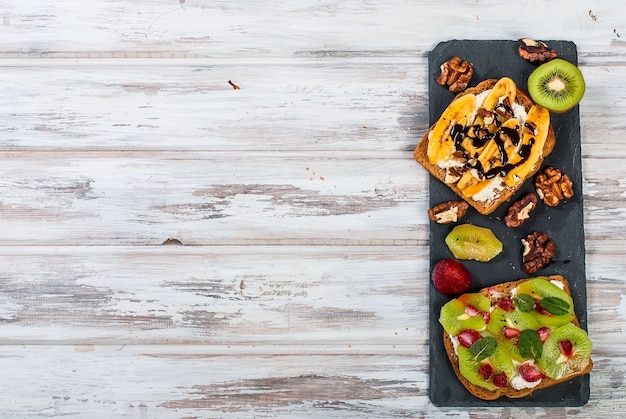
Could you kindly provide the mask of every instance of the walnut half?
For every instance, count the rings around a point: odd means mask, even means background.
[[[518,48],[518,54],[524,59],[533,63],[541,64],[557,57],[559,53],[555,50],[551,50],[544,42],[533,40],[529,38],[523,38],[519,40],[520,44]]]
[[[530,218],[530,212],[535,209],[538,201],[537,196],[533,193],[529,193],[516,202],[510,207],[506,216],[505,217],[505,223],[507,227],[512,228],[520,227],[526,220]]]
[[[449,90],[454,93],[457,93],[464,90],[467,86],[473,74],[473,65],[466,60],[463,60],[457,56],[455,56],[440,66],[441,74],[437,77],[436,82],[443,87],[447,85]]]
[[[523,271],[529,274],[533,274],[543,267],[547,265],[555,254],[555,247],[553,241],[549,239],[547,234],[539,232],[533,232],[524,239],[522,239],[523,251],[522,257],[523,265]]]
[[[551,167],[547,167],[542,174],[538,174],[535,178],[535,186],[538,196],[543,200],[545,204],[551,207],[557,206],[561,200],[572,198],[574,194],[572,181],[567,174],[562,174],[561,170]]]
[[[438,205],[428,210],[428,216],[433,221],[440,224],[446,224],[458,221],[458,219],[465,215],[469,207],[468,203],[461,201],[449,201]]]

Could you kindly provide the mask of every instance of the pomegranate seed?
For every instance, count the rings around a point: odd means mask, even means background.
[[[490,321],[490,313],[488,312],[482,312],[483,317],[486,324],[488,324]]]
[[[479,314],[481,312],[474,307],[470,305],[467,305],[465,308],[465,313],[472,317],[473,317]]]
[[[476,331],[470,329],[466,329],[466,330],[461,331],[458,336],[459,343],[464,346],[468,348],[475,342],[481,338],[482,336]]]
[[[519,366],[519,372],[523,379],[528,382],[534,382],[540,380],[546,376],[540,371],[539,371],[535,365],[529,363],[525,363]]]
[[[535,310],[541,314],[543,314],[552,317],[553,315],[541,307],[540,302],[542,300],[537,299],[536,301],[535,299]]]
[[[514,308],[513,300],[509,298],[505,298],[505,299],[498,300],[497,306],[508,312],[513,312]]]
[[[547,339],[550,333],[550,329],[547,327],[542,327],[537,330],[537,332],[538,334],[542,343]]]
[[[504,336],[509,339],[511,339],[516,338],[520,336],[520,331],[514,328],[505,327],[504,332]]]
[[[491,376],[493,373],[493,367],[489,364],[484,364],[479,368],[478,372],[482,375],[485,380],[488,380]]]
[[[506,373],[502,372],[494,375],[493,376],[492,380],[494,384],[498,387],[506,387],[507,383],[507,378]]]
[[[573,346],[570,340],[563,340],[559,342],[559,348],[562,354],[568,358],[571,357],[573,350]]]

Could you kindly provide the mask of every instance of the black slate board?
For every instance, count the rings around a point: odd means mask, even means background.
[[[474,279],[470,292],[495,284],[529,277],[522,270],[521,256],[522,250],[521,239],[533,231],[546,232],[555,243],[556,254],[551,264],[538,271],[536,275],[562,275],[569,280],[576,311],[582,327],[586,329],[587,312],[586,299],[585,253],[584,240],[580,128],[579,108],[577,106],[566,113],[550,115],[557,141],[554,151],[545,159],[543,167],[551,165],[569,175],[574,185],[575,196],[554,208],[547,207],[540,201],[527,223],[517,229],[506,228],[503,221],[510,204],[525,194],[534,190],[533,182],[528,180],[509,203],[502,204],[497,210],[488,216],[481,215],[471,207],[467,214],[459,223],[467,222],[490,228],[503,243],[504,251],[489,263],[463,261]],[[516,407],[539,406],[582,406],[588,401],[590,392],[589,374],[546,389],[538,390],[526,398],[514,399],[503,397],[494,401],[481,400],[470,394],[457,379],[443,346],[443,330],[438,321],[441,306],[451,299],[435,290],[431,282],[430,289],[430,382],[429,393],[433,405],[474,407],[495,406]],[[455,55],[471,62],[475,68],[470,87],[485,79],[507,76],[513,79],[520,88],[526,90],[527,78],[537,66],[520,58],[517,53],[518,41],[493,41],[454,40],[438,44],[429,54],[429,118],[431,124],[435,122],[454,97],[448,90],[438,85],[435,80],[440,73],[440,65]],[[443,240],[454,225],[441,225],[430,222],[430,268],[443,257],[453,257]],[[448,187],[431,176],[429,186],[431,207],[442,202],[460,199]],[[546,41],[549,46],[559,52],[559,57],[577,64],[577,48],[571,41]]]

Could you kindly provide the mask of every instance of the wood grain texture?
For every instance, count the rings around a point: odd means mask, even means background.
[[[339,417],[584,418],[626,414],[624,273],[626,269],[626,175],[622,174],[626,148],[621,137],[626,119],[626,14],[620,2],[521,1],[506,5],[509,15],[534,18],[502,22],[502,2],[310,1],[97,0],[87,3],[65,0],[29,2],[0,0],[0,335],[1,417],[121,417],[140,418]],[[589,334],[594,344],[590,402],[580,408],[476,409],[438,409],[428,397],[428,309],[428,176],[412,159],[412,151],[428,124],[427,52],[439,42],[450,39],[517,39],[523,36],[573,40],[578,46],[580,66],[588,85],[580,106],[581,120]]]

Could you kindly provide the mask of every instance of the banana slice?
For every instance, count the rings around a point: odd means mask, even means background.
[[[516,91],[516,86],[515,82],[511,79],[507,77],[503,77],[496,83],[489,94],[485,98],[482,104],[482,108],[489,111],[493,111],[498,104],[502,102],[502,97],[508,97],[509,101],[511,104],[515,103]]]
[[[431,164],[436,164],[441,161],[447,159],[452,153],[454,149],[454,140],[451,136],[451,130],[453,126],[458,124],[465,127],[476,106],[476,98],[474,94],[466,94],[453,101],[443,113],[433,129],[430,135],[428,143],[427,155]]]
[[[535,105],[529,110],[526,122],[534,124],[536,128],[534,132],[525,127],[523,131],[520,148],[516,155],[516,164],[522,159],[524,154],[528,155],[527,159],[509,172],[504,179],[505,183],[510,186],[516,183],[518,178],[525,178],[535,165],[540,157],[544,147],[548,134],[550,123],[550,115],[548,110],[538,105]]]

